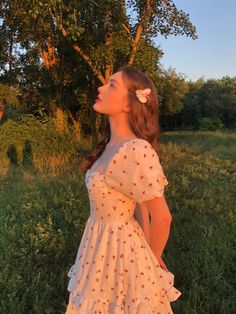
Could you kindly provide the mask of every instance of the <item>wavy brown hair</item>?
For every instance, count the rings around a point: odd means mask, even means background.
[[[136,136],[149,142],[157,153],[161,162],[160,153],[160,138],[159,115],[159,105],[156,88],[152,80],[141,71],[128,65],[123,65],[118,71],[122,71],[123,79],[128,91],[128,103],[130,106],[130,110],[128,113],[128,121],[131,129]],[[101,131],[101,136],[99,141],[95,148],[86,155],[80,166],[81,173],[85,173],[102,154],[106,147],[106,145],[110,140],[110,126],[107,120],[105,131]],[[135,89],[145,89],[150,87],[151,92],[146,103],[140,103],[135,93]]]

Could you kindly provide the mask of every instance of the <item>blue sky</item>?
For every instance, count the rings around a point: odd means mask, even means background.
[[[177,73],[184,73],[187,79],[194,81],[201,77],[206,79],[211,78],[221,78],[227,75],[231,77],[236,76],[236,0],[173,0],[178,9],[182,9],[184,12],[189,13],[191,22],[195,25],[197,29],[198,39],[193,40],[189,37],[184,36],[171,36],[166,39],[160,35],[155,38],[155,44],[160,46],[164,53],[161,62],[166,69],[170,67],[174,68]]]

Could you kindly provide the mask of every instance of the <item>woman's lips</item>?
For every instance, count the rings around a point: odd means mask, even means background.
[[[101,101],[99,97],[97,97],[95,101],[96,102]]]

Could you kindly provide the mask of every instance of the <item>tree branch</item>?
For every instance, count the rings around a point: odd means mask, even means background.
[[[150,5],[153,0],[148,0],[146,4],[146,6],[143,11],[141,16],[141,20],[137,28],[137,31],[133,41],[133,45],[131,55],[128,63],[129,65],[133,65],[136,55],[138,48],[139,42],[141,38],[143,31],[143,26],[146,21],[147,20],[149,15],[149,11],[151,11],[151,7]]]
[[[134,39],[129,28],[123,23],[122,22],[122,26],[130,36],[132,42],[134,45]]]
[[[73,47],[80,55],[83,59],[90,67],[95,76],[100,80],[102,84],[106,84],[107,83],[104,77],[100,71],[94,66],[92,61],[87,54],[84,53],[80,46],[76,43],[75,44],[74,42]],[[61,32],[64,37],[67,37],[67,32],[61,23],[59,26],[59,28]]]

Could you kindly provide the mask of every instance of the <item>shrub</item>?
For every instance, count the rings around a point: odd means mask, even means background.
[[[202,130],[211,130],[211,131],[223,128],[224,125],[223,124],[221,120],[217,117],[204,117],[200,119],[199,120],[199,129]]]
[[[0,126],[1,141],[0,139],[0,175],[6,175],[10,166],[14,164],[24,169],[33,168],[41,173],[45,173],[50,172],[50,174],[56,173],[64,166],[71,163],[71,161],[78,162],[78,153],[74,138],[73,130],[68,130],[62,134],[55,128],[55,122],[54,117],[49,117],[48,120],[42,123],[35,117],[29,114],[21,115],[21,118],[16,121],[9,118],[3,125]]]

